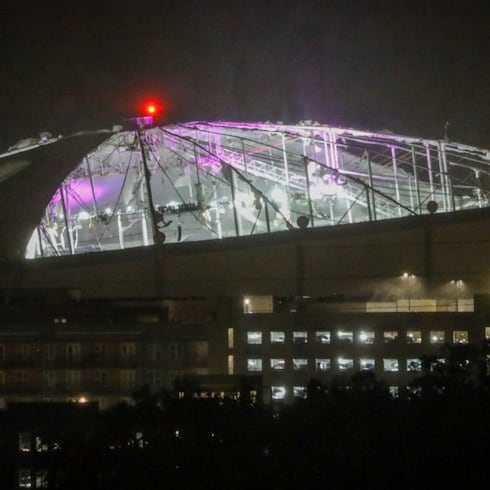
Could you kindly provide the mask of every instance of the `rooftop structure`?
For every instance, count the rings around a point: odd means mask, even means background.
[[[114,132],[74,164],[52,195],[25,251],[26,258],[96,252],[158,244],[208,240],[260,234],[297,228],[334,226],[341,224],[389,219],[421,214],[447,212],[488,206],[490,155],[488,151],[451,142],[339,128],[307,122],[294,126],[275,124],[211,122],[196,122],[148,128],[143,122],[136,130]],[[2,161],[21,157],[26,150],[15,150],[2,156]],[[59,145],[59,141],[46,137],[40,144]]]

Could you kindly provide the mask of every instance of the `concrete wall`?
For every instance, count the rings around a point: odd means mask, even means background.
[[[400,280],[404,271],[416,275],[411,287],[420,295],[436,295],[453,280],[463,280],[466,295],[489,292],[490,285],[490,209],[438,215],[288,232],[197,243],[173,244],[79,256],[43,259],[8,264],[0,275],[0,288],[17,290],[54,288],[79,291],[83,297],[153,297],[236,296],[250,294],[269,294],[277,296],[346,294],[364,294],[382,297],[393,295],[398,289],[408,287]]]

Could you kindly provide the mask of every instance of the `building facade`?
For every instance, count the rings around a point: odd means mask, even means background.
[[[450,347],[470,344],[478,345],[490,338],[490,329],[480,315],[475,314],[473,300],[457,298],[437,301],[428,299],[408,300],[389,302],[337,302],[331,299],[304,298],[302,302],[270,299],[271,310],[264,312],[264,297],[246,297],[244,301],[244,313],[233,333],[234,370],[238,373],[261,373],[264,380],[264,397],[271,401],[290,401],[307,396],[307,387],[313,378],[329,389],[335,384],[349,389],[354,373],[370,372],[389,389],[392,396],[399,396],[418,376],[444,362]],[[256,302],[259,306],[256,312],[253,307]]]
[[[12,402],[33,402],[42,401],[65,402],[70,401],[82,403],[96,401],[102,409],[123,401],[131,401],[134,393],[146,386],[152,394],[166,390],[173,393],[176,379],[192,375],[205,375],[209,373],[208,339],[213,334],[207,331],[213,325],[164,323],[132,323],[120,320],[116,324],[107,322],[85,323],[62,316],[54,318],[52,326],[41,323],[1,325],[0,330],[0,399],[3,407]]]

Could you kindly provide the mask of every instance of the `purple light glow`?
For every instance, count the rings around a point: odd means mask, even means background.
[[[89,180],[87,179],[74,179],[64,183],[65,205],[68,205],[71,212],[76,211],[82,206],[89,208],[92,207],[94,194],[97,201],[105,196],[108,192],[110,188],[109,186],[98,185],[94,183],[93,190]],[[49,208],[52,209],[56,208],[60,204],[61,198],[61,188],[58,188],[50,202]]]

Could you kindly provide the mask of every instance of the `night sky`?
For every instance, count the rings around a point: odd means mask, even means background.
[[[55,134],[108,127],[136,114],[144,96],[158,96],[167,104],[162,123],[198,120],[279,121],[291,123],[309,119],[327,124],[373,130],[385,129],[409,135],[443,138],[445,121],[449,121],[449,139],[490,148],[490,1],[418,1],[220,0],[61,1],[0,0],[1,112],[0,151],[22,138],[47,130]]]

